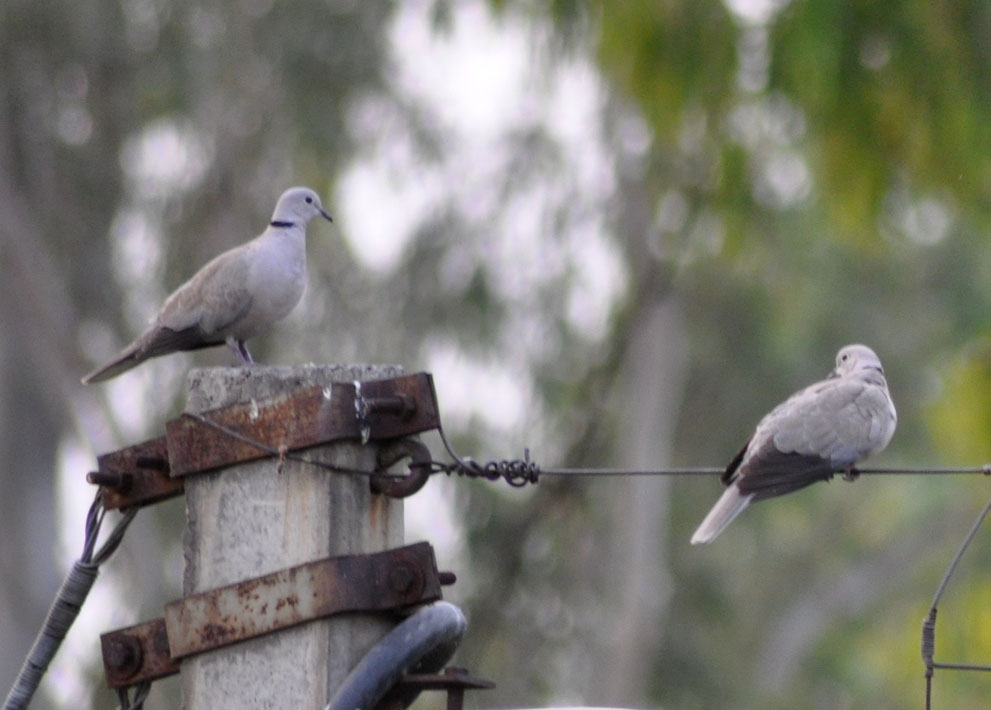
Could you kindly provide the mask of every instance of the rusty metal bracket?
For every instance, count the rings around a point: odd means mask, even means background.
[[[147,505],[182,494],[184,476],[225,466],[347,439],[383,441],[411,436],[441,426],[432,376],[428,373],[418,373],[395,378],[308,388],[289,394],[237,404],[196,415],[185,414],[167,422],[165,436],[98,457],[98,471],[89,474],[86,480],[103,488],[103,504],[108,509]]]
[[[166,423],[166,432],[172,477],[179,477],[237,463],[270,456],[272,451],[291,451],[346,439],[357,439],[362,441],[394,439],[438,428],[439,418],[432,378],[427,372],[394,378],[354,383],[335,383],[328,387],[313,387],[288,395],[238,404],[204,413],[201,417],[181,416]]]
[[[425,690],[445,691],[447,695],[447,710],[463,710],[465,690],[493,689],[497,685],[493,682],[470,674],[467,669],[456,667],[447,667],[442,673],[430,674],[408,674],[398,681],[392,690],[380,701],[374,710],[404,710],[409,704],[406,700]]]
[[[183,494],[184,487],[183,480],[171,478],[166,438],[162,436],[142,443],[102,455],[97,458],[98,470],[87,475],[87,482],[101,486],[102,505],[107,509],[115,509],[135,505],[144,506]]]
[[[102,634],[101,641],[107,683],[113,689],[177,673],[183,657],[217,648],[309,621],[345,612],[369,612],[397,610],[441,599],[441,585],[451,581],[451,576],[438,572],[432,545],[423,542],[373,554],[330,557],[188,597],[166,604],[164,618]]]

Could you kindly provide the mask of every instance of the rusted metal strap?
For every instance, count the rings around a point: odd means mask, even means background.
[[[433,547],[428,543],[423,542],[373,554],[331,557],[187,597],[166,605],[164,618],[103,634],[101,639],[106,677],[110,688],[123,687],[177,673],[183,657],[217,648],[309,621],[345,612],[370,612],[394,610],[441,599],[441,580],[449,581],[450,576],[437,571]]]
[[[432,548],[427,542],[375,554],[338,557],[310,563],[185,598],[165,605],[165,619],[172,657],[177,658],[208,650],[298,624],[309,620],[349,611],[383,611],[439,599],[441,591]]]
[[[427,372],[389,379],[352,383],[335,383],[328,387],[314,387],[289,395],[239,404],[205,413],[201,418],[182,416],[167,423],[166,430],[172,477],[178,477],[219,467],[270,456],[272,450],[292,451],[340,440],[355,439],[363,441],[393,439],[437,428],[439,420],[432,378]],[[249,441],[262,443],[268,450],[261,449]],[[230,431],[238,433],[240,438],[231,437]]]
[[[184,486],[182,479],[172,479],[169,474],[170,468],[166,436],[154,439],[97,457],[98,471],[89,473],[87,479],[89,483],[101,486],[102,503],[105,509],[115,509],[137,505],[144,506],[183,494]]]
[[[237,404],[196,415],[183,415],[166,423],[166,436],[100,456],[97,471],[89,474],[88,481],[104,487],[103,504],[108,509],[147,505],[183,493],[183,476],[271,456],[276,452],[290,452],[336,441],[352,439],[364,442],[396,439],[439,428],[440,422],[432,376],[427,372],[393,378],[353,383],[335,383],[327,387],[311,387],[289,394]]]

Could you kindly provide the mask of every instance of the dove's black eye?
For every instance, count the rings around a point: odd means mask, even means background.
[[[305,200],[307,204],[311,204],[313,200],[312,201],[312,197],[307,196],[305,199]]]

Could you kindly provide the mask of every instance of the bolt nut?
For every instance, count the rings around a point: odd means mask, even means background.
[[[422,596],[424,584],[422,573],[417,567],[407,562],[400,562],[391,568],[388,573],[387,581],[390,589],[402,597],[405,602],[412,602],[417,600]]]
[[[408,593],[414,584],[414,574],[408,565],[400,564],[390,569],[388,577],[390,588],[394,591],[403,594]]]
[[[118,677],[124,679],[131,677],[141,669],[143,661],[143,652],[139,640],[131,636],[117,634],[105,640],[103,644],[103,655],[106,666]]]

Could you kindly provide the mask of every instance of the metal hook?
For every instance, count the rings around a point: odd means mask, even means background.
[[[426,483],[432,472],[432,458],[429,450],[419,439],[405,438],[391,442],[380,449],[377,458],[378,469],[370,478],[371,491],[394,498],[406,498],[418,492]],[[409,472],[407,476],[394,476],[383,472],[401,459],[410,457]]]

